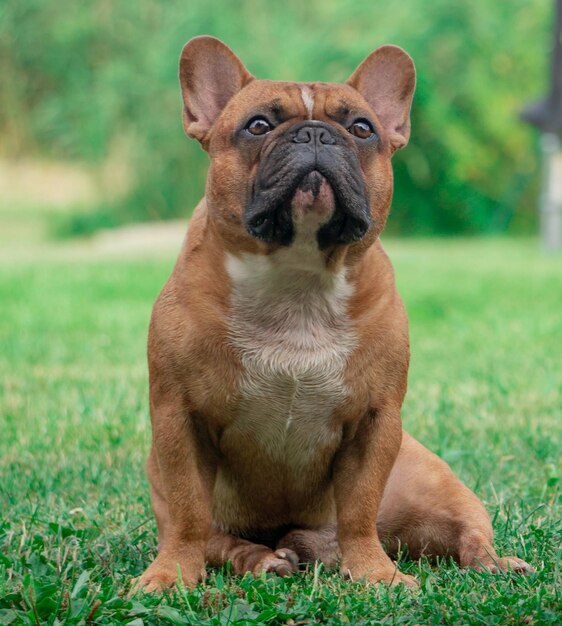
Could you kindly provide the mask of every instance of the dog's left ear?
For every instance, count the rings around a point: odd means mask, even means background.
[[[389,135],[391,145],[394,151],[406,145],[410,135],[410,110],[415,87],[415,67],[411,58],[402,48],[392,45],[385,45],[372,52],[357,68],[346,82],[360,93],[370,105]]]

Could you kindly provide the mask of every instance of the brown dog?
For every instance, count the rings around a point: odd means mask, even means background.
[[[402,431],[400,411],[406,391],[409,347],[406,313],[395,286],[392,268],[379,239],[389,211],[393,188],[391,155],[407,143],[410,131],[409,111],[416,82],[412,59],[398,47],[384,46],[367,57],[344,84],[275,82],[254,79],[230,49],[214,37],[199,37],[186,44],[180,59],[185,133],[199,140],[211,159],[206,195],[194,213],[177,265],[154,306],[149,338],[150,398],[153,440],[148,469],[160,544],[159,554],[139,580],[150,590],[174,583],[179,565],[184,583],[192,587],[204,576],[205,562],[217,567],[230,560],[235,573],[273,571],[282,575],[295,571],[299,562],[321,560],[332,566],[339,558],[344,575],[371,582],[416,584],[415,579],[398,571],[389,556],[405,545],[411,555],[451,555],[464,567],[528,571],[530,566],[516,558],[498,558],[492,546],[492,527],[484,507],[442,461]]]

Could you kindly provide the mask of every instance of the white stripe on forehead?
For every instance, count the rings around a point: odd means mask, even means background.
[[[314,95],[312,91],[307,85],[301,87],[301,96],[308,113],[308,118],[312,119],[313,115],[314,99]]]

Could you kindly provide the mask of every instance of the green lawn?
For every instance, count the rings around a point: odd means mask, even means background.
[[[409,391],[403,415],[406,428],[449,462],[464,481],[482,497],[493,517],[499,552],[516,553],[534,565],[538,573],[525,578],[460,571],[453,563],[404,562],[403,569],[421,578],[420,590],[363,588],[317,568],[288,579],[233,578],[226,572],[212,572],[205,586],[157,597],[127,595],[132,577],[139,574],[155,554],[155,530],[144,467],[149,441],[145,346],[150,307],[173,265],[173,255],[151,258],[48,255],[22,256],[18,262],[3,259],[0,275],[0,624],[343,624],[559,624],[562,619],[561,567],[562,333],[562,258],[540,254],[534,241],[413,240],[387,243],[411,322],[412,360]]]

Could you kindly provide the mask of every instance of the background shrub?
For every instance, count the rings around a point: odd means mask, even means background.
[[[396,191],[390,228],[403,233],[469,233],[529,229],[534,219],[537,188],[537,142],[535,133],[516,119],[522,105],[545,90],[552,9],[549,0],[511,0],[507,3],[484,0],[401,0],[400,4],[363,0],[262,2],[258,0],[188,0],[117,2],[98,0],[68,3],[57,0],[4,0],[0,6],[0,150],[6,156],[63,159],[127,170],[127,192],[116,201],[110,189],[101,190],[103,198],[89,213],[75,216],[65,225],[66,231],[85,231],[126,222],[188,215],[202,194],[207,157],[196,143],[183,137],[176,63],[183,43],[193,36],[207,32],[226,40],[257,77],[304,80],[344,80],[368,52],[385,42],[401,45],[414,57],[418,72],[418,86],[413,109],[413,134],[409,148],[395,157]]]

